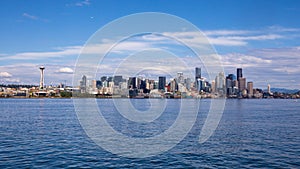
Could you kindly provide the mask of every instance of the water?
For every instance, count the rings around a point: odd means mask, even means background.
[[[290,100],[245,100],[231,99],[227,100],[225,110],[221,121],[213,136],[206,142],[201,145],[197,142],[201,128],[206,117],[210,100],[201,100],[201,108],[195,124],[189,134],[180,143],[170,150],[156,156],[145,158],[128,158],[119,156],[106,151],[93,142],[85,133],[78,120],[71,99],[0,99],[0,168],[128,168],[254,168],[300,168],[300,101]],[[121,117],[112,106],[113,102],[109,99],[99,99],[97,104],[105,110],[103,114],[109,124],[113,125],[115,130],[132,137],[150,137],[163,132],[174,122],[178,113],[178,106],[181,100],[168,100],[168,107],[169,113],[165,113],[158,119],[147,126],[143,124],[139,126]],[[146,99],[136,99],[131,102],[140,110],[150,106]]]

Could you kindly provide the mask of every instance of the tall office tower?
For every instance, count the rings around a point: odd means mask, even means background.
[[[92,88],[94,91],[97,90],[97,80],[92,80]]]
[[[237,78],[238,82],[240,77],[241,79],[243,76],[242,72],[242,68],[237,68]]]
[[[212,80],[211,85],[211,92],[214,93],[215,93],[216,89],[215,82],[215,80]]]
[[[121,76],[114,76],[113,81],[114,81],[114,85],[117,85],[118,86],[120,82],[124,81],[123,80],[123,77]]]
[[[87,78],[84,74],[81,81],[80,80],[80,85],[81,93],[85,93],[86,91],[87,82]]]
[[[197,67],[195,69],[195,85],[196,89],[199,89],[200,87],[200,83],[198,83],[199,81],[200,78],[201,80],[201,68]]]
[[[106,80],[107,80],[107,76],[102,76],[100,80],[103,82]]]
[[[159,78],[158,89],[161,90],[165,90],[166,81],[166,77],[164,76],[160,76]]]
[[[230,80],[234,81],[232,80],[237,80],[235,75],[234,74],[230,74],[227,76]]]
[[[176,90],[176,83],[175,79],[171,79],[170,82],[170,92],[175,92]]]
[[[99,80],[97,80],[96,82],[96,86],[99,90],[101,88],[102,84],[103,83]]]
[[[248,82],[247,85],[248,95],[249,97],[253,97],[253,82]]]
[[[227,95],[233,95],[234,93],[234,89],[236,80],[236,76],[233,74],[229,74],[226,78],[226,91]]]
[[[113,82],[113,77],[108,77],[107,81],[109,82]]]
[[[177,76],[178,83],[182,83],[183,84],[184,83],[184,79],[183,72],[179,72],[178,71]]]
[[[39,68],[41,72],[39,73],[41,73],[40,76],[40,89],[44,89],[44,71],[45,67],[43,66],[39,67]]]
[[[198,78],[201,79],[201,68],[197,67],[195,69],[195,80],[196,82]]]
[[[137,81],[136,86],[136,88],[139,89],[141,89],[141,85],[142,79],[139,77],[138,76],[136,83]]]
[[[223,90],[225,86],[225,79],[224,72],[220,72],[218,75],[217,77],[216,75],[215,83],[217,90]]]
[[[191,78],[186,78],[185,81],[185,86],[189,91],[191,88]]]
[[[135,77],[129,77],[128,84],[128,86],[129,90],[130,88],[135,89],[137,88],[137,78]]]
[[[238,83],[238,87],[240,92],[242,92],[245,88],[246,90],[246,78],[240,77]]]

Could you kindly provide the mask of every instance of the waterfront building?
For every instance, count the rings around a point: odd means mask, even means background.
[[[101,88],[102,84],[101,80],[97,80],[96,83],[96,88],[99,89]]]
[[[107,80],[107,76],[103,76],[100,78],[101,82],[103,82]]]
[[[102,86],[103,87],[105,88],[108,87],[108,81],[104,80],[106,81],[103,81]]]
[[[195,69],[195,82],[198,78],[201,79],[201,68],[197,67]]]
[[[240,92],[242,92],[245,88],[246,90],[246,78],[240,77],[238,80],[238,87]]]
[[[231,96],[236,94],[235,89],[235,87],[239,86],[238,85],[236,80],[236,76],[233,74],[229,74],[226,78],[225,84],[226,88],[226,92],[227,96]]]
[[[170,82],[170,87],[169,91],[172,92],[173,92],[177,91],[177,87],[176,80],[175,79],[171,79]]]
[[[191,78],[187,78],[183,81],[185,81],[185,86],[187,90],[190,90],[191,88]]]
[[[128,82],[128,89],[137,89],[137,78],[135,77],[129,77]]]
[[[107,81],[109,82],[113,82],[113,77],[108,77]]]
[[[217,77],[216,75],[215,82],[215,91],[222,95],[225,93],[225,79],[224,72],[220,72],[218,75]]]
[[[215,89],[216,89],[215,85],[215,81],[213,80],[211,83],[211,92],[214,93],[215,93]]]
[[[202,90],[200,89],[201,87],[200,88],[200,83],[197,82],[201,82],[197,79],[201,79],[201,68],[197,67],[195,69],[195,86],[197,90],[198,91]]]
[[[248,97],[251,98],[253,97],[253,82],[249,82],[247,83]]]
[[[92,89],[95,90],[97,89],[97,84],[96,80],[92,80]]]
[[[178,72],[177,75],[177,82],[183,84],[184,83],[184,79],[183,72]]]
[[[238,79],[243,77],[242,71],[242,68],[237,68],[237,80],[240,80]]]
[[[158,88],[160,90],[165,90],[166,82],[166,77],[165,76],[161,76],[159,77]]]
[[[82,80],[80,82],[80,87],[81,93],[86,93],[87,87],[87,77],[84,75],[83,74]]]
[[[118,86],[120,82],[124,81],[123,80],[123,77],[121,76],[114,76],[113,80],[114,84]]]

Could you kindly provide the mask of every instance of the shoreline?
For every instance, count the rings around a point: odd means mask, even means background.
[[[292,100],[296,100],[300,99],[300,97],[296,98],[229,98],[225,97],[211,98],[162,98],[151,98],[153,97],[147,98],[136,98],[118,97],[0,97],[0,99],[134,99],[138,100],[149,99],[168,99],[173,100],[190,99],[188,100],[195,99],[201,100],[204,99],[204,100],[211,99],[221,99],[238,100],[259,100],[270,99],[281,100],[285,100],[289,99]]]

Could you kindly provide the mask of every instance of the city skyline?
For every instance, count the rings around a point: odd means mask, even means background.
[[[242,72],[242,68],[236,68],[236,75],[232,74],[225,75],[224,72],[220,72],[212,81],[202,76],[201,67],[195,67],[194,77],[185,76],[183,72],[177,72],[177,76],[171,76],[168,80],[166,76],[159,76],[154,79],[148,77],[140,76],[124,77],[120,74],[111,76],[101,76],[101,78],[95,79],[88,79],[84,74],[82,77],[78,87],[76,85],[71,87],[75,89],[77,88],[77,92],[82,93],[98,95],[118,95],[134,97],[138,96],[143,97],[147,96],[148,98],[151,92],[157,90],[156,93],[164,95],[168,94],[181,96],[184,95],[184,97],[190,96],[197,97],[200,95],[207,97],[207,94],[212,94],[215,96],[208,96],[211,97],[245,98],[259,98],[273,96],[269,83],[267,86],[267,92],[265,92],[261,89],[254,87],[254,82],[244,77]]]
[[[247,77],[253,81],[257,87],[265,89],[267,84],[279,88],[300,89],[299,69],[300,45],[299,41],[300,31],[300,21],[291,18],[299,18],[300,12],[300,1],[277,1],[273,2],[249,1],[238,2],[230,1],[221,1],[200,2],[194,1],[169,3],[162,1],[158,2],[146,1],[142,3],[138,1],[131,1],[127,2],[117,1],[100,2],[75,0],[66,2],[62,1],[43,2],[29,1],[23,2],[17,1],[3,2],[0,8],[1,21],[1,29],[0,34],[2,38],[0,46],[0,84],[39,84],[38,78],[39,72],[35,69],[43,64],[46,68],[45,85],[64,83],[71,84],[76,59],[86,41],[93,33],[106,24],[120,17],[135,13],[148,11],[169,13],[183,18],[197,26],[207,37],[220,56],[224,67],[224,74],[235,71],[235,68],[240,67],[247,73]],[[159,48],[164,47],[176,49],[173,43],[166,43],[166,39],[151,35],[144,35],[123,43],[115,50],[123,54],[129,54],[136,49]],[[197,39],[191,31],[178,36],[184,38],[190,38],[193,44],[198,44]],[[113,64],[111,60],[103,70],[103,72],[112,72]],[[178,50],[177,55],[185,59],[191,59],[186,53]],[[167,70],[172,74],[176,74],[179,70],[171,67]],[[167,32],[163,35],[171,37],[174,32]],[[189,65],[192,69],[199,65]]]

